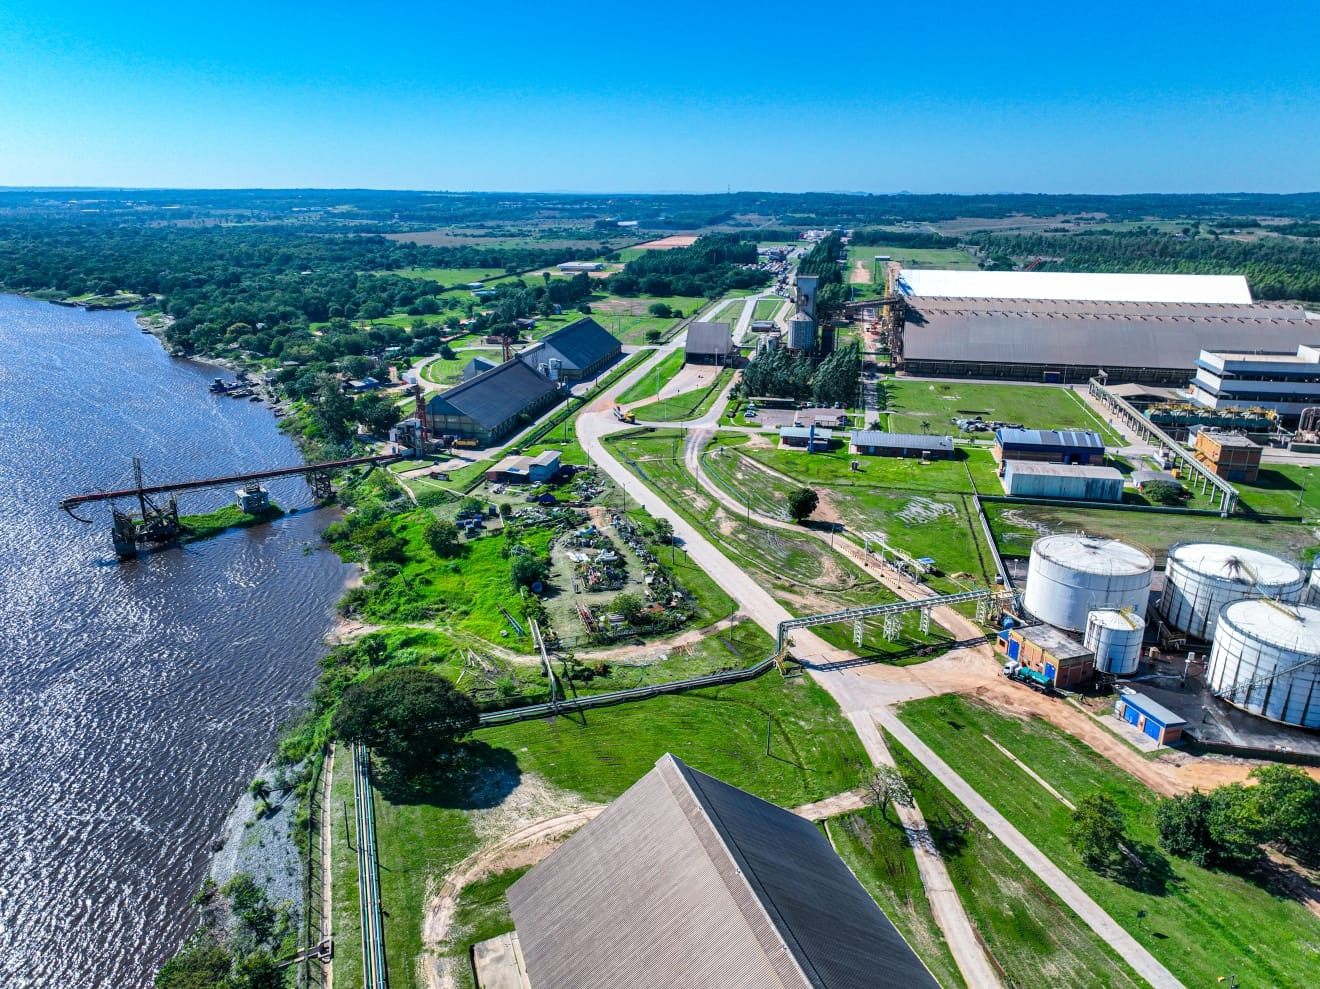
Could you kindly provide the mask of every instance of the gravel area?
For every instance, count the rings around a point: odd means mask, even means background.
[[[301,916],[303,900],[303,866],[300,853],[290,833],[297,802],[291,791],[272,794],[270,810],[259,818],[255,816],[256,800],[246,792],[241,795],[226,819],[216,842],[217,847],[212,859],[210,874],[218,885],[223,885],[238,872],[247,872],[266,890],[268,899],[274,906],[286,902],[292,904],[295,916]],[[269,767],[264,767],[259,776],[270,780]]]

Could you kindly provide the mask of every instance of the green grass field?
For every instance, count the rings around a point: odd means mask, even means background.
[[[746,307],[746,300],[735,300],[725,305],[719,312],[715,319],[719,321],[728,322],[732,327],[736,327],[738,321],[741,317]]]
[[[1144,786],[1079,741],[1037,718],[1024,720],[1003,716],[976,702],[954,695],[905,703],[899,711],[905,723],[1071,877],[1119,923],[1188,986],[1212,985],[1231,972],[1245,985],[1309,988],[1320,970],[1320,921],[1296,900],[1276,893],[1263,881],[1249,881],[1229,872],[1203,869],[1160,851],[1154,820],[1155,796]],[[1144,865],[1112,877],[1085,868],[1067,840],[1070,813],[1062,803],[1015,767],[983,736],[990,735],[1074,803],[1089,793],[1104,792],[1124,810],[1129,847]]]
[[[931,434],[958,435],[958,429],[950,420],[979,416],[987,420],[1018,422],[1031,429],[1085,429],[1100,432],[1108,443],[1121,443],[1122,439],[1069,389],[1059,386],[970,383],[887,378],[880,380],[892,431],[920,433],[924,422]]]
[[[863,245],[849,245],[847,252],[850,271],[856,261],[863,261],[869,281],[874,281],[873,268],[875,255],[885,255],[909,268],[934,268],[968,270],[978,270],[979,266],[976,260],[964,251],[956,248],[942,248],[924,249]],[[883,281],[884,271],[879,273]]]
[[[753,320],[769,320],[773,318],[775,314],[784,304],[785,300],[776,297],[757,301],[755,307],[753,315]]]
[[[716,375],[706,389],[686,392],[637,408],[633,410],[638,420],[654,422],[674,422],[699,418],[711,409],[732,374],[729,368],[724,368]]]
[[[986,829],[964,806],[891,736],[885,738],[929,826],[932,840],[948,868],[950,877],[981,942],[1007,988],[1036,989],[1145,986],[1126,964]]]
[[[470,283],[500,278],[506,275],[504,269],[492,268],[410,268],[398,270],[392,273],[405,277],[432,280],[440,283],[449,288],[462,287]]]
[[[613,800],[670,751],[695,768],[789,808],[855,787],[868,762],[849,724],[826,693],[804,677],[786,681],[773,672],[753,681],[587,712],[585,720],[551,719],[481,730],[475,735],[468,775],[460,781],[445,780],[406,789],[379,784],[376,804],[382,900],[391,986],[422,989],[418,968],[424,904],[451,868],[481,845],[473,821],[530,773],[552,786],[598,802]],[[355,857],[345,842],[343,807],[352,807],[352,783],[342,749],[334,780],[329,826],[334,840],[334,929],[336,933],[336,987],[358,989],[362,979]],[[472,938],[497,933],[502,920],[500,894],[512,878],[497,875],[487,885],[474,887],[460,903],[460,927]],[[469,942],[453,945],[455,957],[464,957]],[[771,727],[770,755],[765,750],[767,720]]]
[[[673,378],[683,368],[685,355],[682,350],[676,350],[659,362],[657,366],[619,396],[618,401],[621,405],[652,398],[661,393]]]
[[[1157,564],[1162,566],[1169,546],[1179,542],[1192,541],[1220,542],[1255,548],[1309,562],[1315,557],[1320,546],[1311,528],[1300,524],[1255,522],[1243,519],[1096,509],[1079,509],[1021,504],[1001,504],[985,503],[985,510],[1001,554],[1028,556],[1032,541],[1045,532],[1084,532],[1123,540],[1141,546],[1154,554]]]
[[[1320,516],[1320,472],[1301,465],[1270,464],[1261,469],[1257,480],[1248,484],[1233,482],[1241,494],[1241,503],[1249,510],[1266,514],[1297,515],[1312,518]]]

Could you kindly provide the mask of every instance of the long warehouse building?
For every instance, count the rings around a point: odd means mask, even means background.
[[[903,270],[897,283],[908,304],[902,342],[904,367],[910,374],[1076,383],[1102,373],[1114,381],[1185,387],[1203,350],[1296,351],[1298,346],[1315,342],[1320,325],[1299,306],[1253,303],[1245,277],[1237,276],[1094,273]]]

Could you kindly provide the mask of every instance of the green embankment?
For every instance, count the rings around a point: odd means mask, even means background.
[[[1157,798],[1149,789],[1078,740],[1041,720],[1010,718],[962,697],[947,696],[910,702],[899,708],[903,721],[1028,838],[1044,851],[1124,928],[1188,986],[1210,985],[1232,972],[1243,986],[1310,987],[1320,971],[1320,919],[1261,876],[1249,880],[1231,872],[1204,869],[1160,850],[1154,816]],[[1057,799],[1006,759],[985,736],[989,735],[1074,803],[1094,791],[1107,794],[1123,809],[1129,840],[1125,843],[1141,863],[1106,875],[1085,867],[1067,839],[1071,812]]]
[[[261,524],[282,517],[285,513],[278,505],[271,503],[269,510],[256,515],[245,513],[235,505],[227,505],[215,511],[203,514],[180,516],[180,523],[185,533],[184,541],[188,542],[199,541],[212,538],[230,529],[245,528]]]

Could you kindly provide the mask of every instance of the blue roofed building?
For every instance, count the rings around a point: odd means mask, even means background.
[[[996,431],[993,452],[997,461],[1014,460],[1103,466],[1105,458],[1104,440],[1094,431],[1072,430],[1049,430],[1002,428]]]

